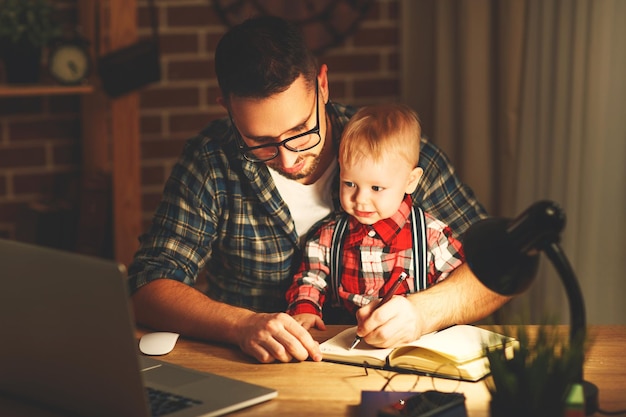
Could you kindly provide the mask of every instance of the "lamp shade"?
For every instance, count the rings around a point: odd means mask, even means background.
[[[526,291],[534,279],[538,266],[538,255],[529,255],[521,252],[515,248],[506,231],[508,221],[504,219],[486,219],[473,226],[468,231],[463,242],[467,262],[474,275],[488,288],[499,294],[506,295],[516,295]]]
[[[554,203],[550,201],[541,201],[534,204],[517,217],[513,219],[493,218],[485,219],[471,226],[466,233],[463,240],[464,249],[468,265],[476,277],[487,287],[493,291],[503,295],[514,295],[522,293],[528,289],[537,273],[539,258],[539,251],[544,249],[545,245],[558,241],[560,232],[564,229],[565,217],[561,209]]]

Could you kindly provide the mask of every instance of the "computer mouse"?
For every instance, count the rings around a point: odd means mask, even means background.
[[[144,355],[164,355],[172,351],[180,334],[171,332],[154,332],[152,333],[147,333],[140,338],[139,349]]]

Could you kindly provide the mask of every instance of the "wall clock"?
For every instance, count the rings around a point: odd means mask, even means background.
[[[76,85],[80,84],[86,79],[90,72],[91,68],[91,64],[86,42],[80,39],[74,40],[65,40],[57,42],[50,51],[48,58],[48,70],[51,76],[59,83],[65,85]]]
[[[214,8],[223,23],[230,27],[242,22],[249,17],[261,15],[272,15],[281,17],[298,24],[301,28],[308,44],[312,51],[318,55],[330,48],[339,44],[356,29],[366,14],[373,0],[247,0],[214,0]]]

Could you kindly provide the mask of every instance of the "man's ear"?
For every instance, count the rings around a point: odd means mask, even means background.
[[[327,104],[330,96],[329,91],[328,77],[327,76],[328,68],[326,64],[322,64],[320,67],[319,72],[317,77],[318,79],[319,93],[321,97],[324,104]]]
[[[218,104],[224,108],[224,109],[228,110],[226,103],[223,97],[221,95],[216,98],[217,105]]]
[[[415,190],[423,174],[423,169],[419,167],[415,167],[411,172],[408,179],[407,186],[405,190],[406,195],[407,194],[412,194]]]

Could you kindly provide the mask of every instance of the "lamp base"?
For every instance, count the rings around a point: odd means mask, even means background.
[[[590,382],[582,380],[581,384],[583,389],[585,404],[585,415],[588,416],[592,415],[599,410],[599,391],[596,385]]]

